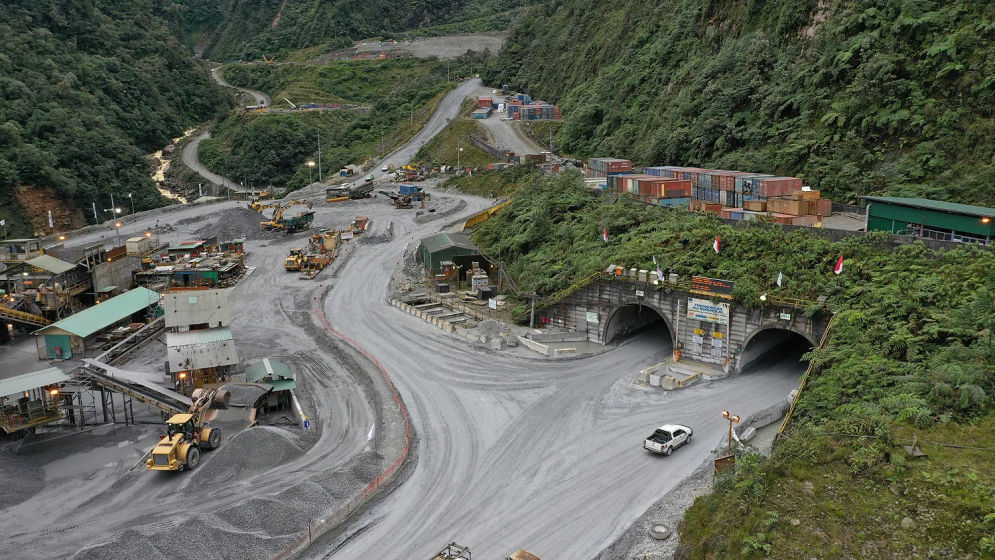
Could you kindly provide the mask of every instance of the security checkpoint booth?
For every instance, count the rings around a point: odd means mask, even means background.
[[[71,379],[58,368],[53,367],[30,373],[0,379],[0,400],[3,404],[0,408],[0,428],[7,434],[30,429],[62,419],[62,409],[59,385]]]

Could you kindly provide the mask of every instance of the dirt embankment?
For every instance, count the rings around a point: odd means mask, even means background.
[[[47,234],[75,230],[88,224],[81,209],[72,206],[50,187],[30,186],[21,186],[16,189],[16,197],[26,212],[34,231],[39,234]],[[52,219],[54,227],[49,227],[48,214],[52,210]]]

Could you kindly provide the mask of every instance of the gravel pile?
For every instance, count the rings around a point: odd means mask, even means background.
[[[260,426],[243,430],[222,444],[220,448],[209,452],[212,456],[190,474],[190,487],[200,487],[223,482],[241,480],[290,461],[302,455],[303,451],[290,433],[282,429],[266,426]]]
[[[373,230],[369,230],[359,237],[358,244],[375,244],[388,242],[393,240],[394,236],[393,229],[393,221],[389,221],[385,227],[381,227]]]
[[[267,220],[267,217],[246,207],[238,207],[225,210],[213,216],[215,220],[193,232],[194,236],[203,237],[217,236],[218,240],[225,240],[237,238],[244,238],[252,240],[267,239],[277,239],[286,235],[283,231],[267,230],[260,227],[260,222]]]

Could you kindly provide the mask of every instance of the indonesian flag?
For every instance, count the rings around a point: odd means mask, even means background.
[[[602,237],[604,242],[608,243],[608,236],[607,229],[605,228],[603,228]]]
[[[712,245],[713,250],[717,253],[719,253],[720,249],[720,237],[718,236],[717,235]]]
[[[779,272],[776,283],[778,287],[781,287],[782,285],[783,277],[783,273],[781,272]]]
[[[656,273],[659,281],[663,282],[663,274],[655,256],[654,255],[653,260],[654,264],[656,268]]]
[[[842,273],[843,269],[844,256],[842,255],[841,254],[834,268],[834,272],[837,276],[838,275]]]

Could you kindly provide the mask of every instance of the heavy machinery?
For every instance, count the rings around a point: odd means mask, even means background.
[[[310,228],[315,213],[309,209],[314,205],[310,201],[291,199],[282,204],[277,207],[271,220],[260,222],[260,226],[266,229],[272,229],[283,230],[290,233],[306,230]],[[288,218],[283,218],[284,211],[296,205],[306,205],[309,210],[296,215]]]
[[[336,186],[334,187],[330,187],[326,189],[326,202],[336,202],[345,201],[350,199],[348,187],[342,186]]]
[[[193,401],[187,413],[173,415],[167,422],[166,431],[151,452],[151,456],[147,461],[148,470],[173,471],[191,470],[199,464],[202,450],[213,450],[221,445],[221,432],[218,428],[208,426],[208,413],[212,408],[227,409],[231,394],[221,386],[197,388],[192,395]]]
[[[288,271],[300,271],[302,262],[304,259],[304,249],[291,249],[289,255],[285,261],[285,269]]]
[[[412,195],[401,195],[380,190],[379,193],[389,197],[392,201],[396,208],[403,209],[408,209],[413,208],[412,199]]]
[[[320,253],[305,255],[300,266],[301,274],[300,279],[312,279],[322,270],[331,263],[335,256],[335,253]]]

